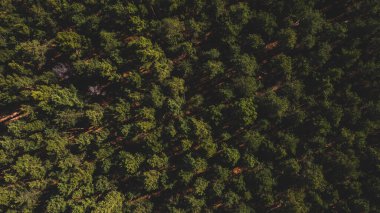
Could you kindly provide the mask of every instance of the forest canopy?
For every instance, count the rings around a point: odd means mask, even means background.
[[[0,212],[176,212],[380,212],[380,2],[373,0],[255,0],[247,1],[225,0],[81,0],[0,0]]]

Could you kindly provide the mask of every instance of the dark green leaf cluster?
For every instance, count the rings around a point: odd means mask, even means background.
[[[380,2],[371,0],[352,1],[300,0],[258,0],[246,1],[224,0],[79,0],[0,0],[0,212],[232,212],[380,212],[380,18]]]

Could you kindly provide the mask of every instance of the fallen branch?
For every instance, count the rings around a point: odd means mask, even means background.
[[[96,133],[101,131],[104,127],[98,127],[92,126],[88,128],[74,128],[70,130],[68,130],[70,131],[65,133],[69,133],[71,131],[72,134],[73,132],[76,134],[74,134],[67,138],[70,140],[74,139],[76,136],[76,135],[80,134],[84,134],[88,133],[87,134],[95,132]],[[76,132],[82,130],[83,130],[87,130],[83,132]]]
[[[281,88],[282,86],[283,85],[281,81],[278,82],[267,90],[262,92],[256,92],[256,96],[262,97],[263,96],[269,92],[275,92]]]
[[[0,123],[1,123],[9,119],[11,119],[19,115],[21,113],[19,112],[15,112],[11,114],[10,115],[4,116],[0,118]]]
[[[278,41],[274,41],[274,42],[269,43],[265,45],[265,49],[267,50],[271,50],[277,47],[279,43]]]
[[[6,121],[5,124],[9,124],[11,122],[16,121],[20,119],[29,115],[29,113],[26,113],[19,115],[10,119],[11,120]]]
[[[163,190],[159,191],[149,194],[138,197],[129,201],[127,201],[131,204],[143,201],[144,200],[150,199],[150,198],[154,196],[158,196]]]

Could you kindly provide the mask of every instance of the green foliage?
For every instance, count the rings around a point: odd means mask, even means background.
[[[117,38],[116,34],[111,32],[101,31],[100,34],[101,43],[100,44],[103,49],[105,54],[109,55],[113,61],[119,64],[123,63],[122,62],[122,59],[120,55],[120,51],[119,48],[120,48],[122,44]]]
[[[168,157],[164,155],[165,156],[159,156],[154,154],[151,158],[147,160],[147,162],[152,168],[156,168],[158,169],[166,167],[168,164]]]
[[[208,60],[204,66],[205,73],[209,76],[210,79],[214,78],[219,75],[223,73],[224,71],[223,63],[220,61],[214,61],[210,60],[209,62]]]
[[[164,39],[168,44],[173,46],[178,44],[183,38],[183,33],[185,29],[184,24],[184,23],[177,18],[166,18],[162,20],[162,22],[161,31],[164,36]]]
[[[124,199],[122,194],[120,192],[112,191],[107,194],[102,201],[99,202],[97,206],[94,210],[93,212],[104,212],[105,210],[109,212],[123,212],[123,203]]]
[[[144,37],[139,37],[139,38],[128,43],[128,46],[135,55],[134,58],[137,64],[140,64],[139,69],[142,69],[152,71],[154,75],[158,81],[162,81],[168,77],[169,77],[172,68],[169,62],[166,58],[163,52],[157,45],[153,45],[151,41]]]
[[[285,48],[289,49],[293,49],[295,46],[297,42],[297,36],[295,32],[291,29],[284,29],[279,32],[279,35],[280,45],[284,45]]]
[[[273,63],[273,68],[275,69],[279,72],[288,80],[290,80],[292,76],[292,62],[290,57],[285,55],[286,54],[281,54],[274,58]]]
[[[144,186],[145,190],[150,191],[157,189],[159,187],[158,183],[159,185],[160,172],[156,170],[150,170],[145,172],[144,171],[143,177],[144,175]]]
[[[250,56],[247,54],[242,54],[244,55],[240,56],[234,60],[234,62],[236,65],[237,71],[242,74],[249,76],[254,76],[256,71],[258,67],[255,57],[251,56]]]
[[[257,52],[263,48],[264,48],[265,44],[265,43],[260,35],[254,34],[249,34],[247,38],[247,41],[249,45],[249,49],[250,47],[253,51]]]
[[[67,203],[65,201],[62,197],[54,197],[50,199],[47,205],[46,211],[47,210],[49,212],[56,213],[63,212],[65,211],[67,207]]]
[[[199,195],[203,195],[208,185],[208,181],[202,178],[197,178],[194,183],[194,186],[195,194]]]
[[[225,148],[223,151],[223,155],[224,161],[225,161],[227,165],[231,165],[233,166],[237,163],[240,158],[240,154],[238,150],[233,148]]]
[[[33,90],[30,94],[33,100],[36,101],[38,106],[43,110],[48,112],[52,112],[55,108],[64,106],[76,108],[81,108],[83,105],[82,101],[77,97],[76,91],[74,87],[66,88],[62,88],[58,85],[52,85],[50,86],[42,85],[37,87],[37,89]]]
[[[40,179],[44,177],[46,172],[46,170],[41,161],[41,160],[36,157],[31,156],[26,154],[18,158],[14,166],[13,165],[13,169],[19,177],[24,178]]]
[[[77,75],[85,77],[101,77],[105,79],[107,79],[111,81],[114,80],[118,80],[120,77],[116,72],[114,67],[107,61],[105,60],[92,59],[88,60],[83,60],[77,61],[74,63],[74,67]]]
[[[0,212],[380,212],[380,151],[378,143],[380,125],[379,58],[380,1],[287,1],[173,0],[123,1],[69,0],[20,1],[2,0],[0,4]]]
[[[121,162],[121,167],[129,174],[135,174],[138,170],[139,167],[144,160],[144,157],[141,155],[137,154],[133,154],[123,151],[119,154]]]
[[[236,79],[234,79],[234,85],[236,92],[239,97],[251,97],[256,93],[258,86],[256,80],[252,77],[243,76]]]
[[[184,160],[187,167],[188,166],[193,172],[197,173],[201,173],[204,172],[207,168],[207,161],[204,159],[199,157],[195,158],[188,154]]]
[[[260,104],[263,110],[263,113],[266,113],[268,118],[281,118],[285,115],[286,111],[289,107],[289,103],[287,100],[277,96],[273,93],[269,93],[268,96],[264,97],[260,102],[262,103]]]
[[[42,44],[37,40],[33,40],[29,42],[24,42],[16,46],[16,52],[17,50],[20,54],[20,58],[19,59],[24,61],[24,63],[27,62],[31,63],[31,65],[37,65],[38,68],[45,64],[45,60],[46,62],[45,55],[48,49],[46,44]]]
[[[261,12],[256,13],[253,18],[254,20],[254,22],[253,22],[258,29],[261,34],[267,36],[272,36],[276,27],[277,27],[277,24],[275,15],[268,12],[263,11],[259,11]]]
[[[99,126],[103,117],[103,109],[100,105],[96,104],[92,105],[90,105],[90,109],[89,109],[85,111],[85,115],[89,120],[91,125],[94,126]]]
[[[244,126],[252,124],[255,120],[257,116],[256,107],[255,102],[253,98],[242,98],[237,102],[235,107],[236,117],[238,119],[239,123],[243,125]]]
[[[75,59],[79,57],[83,54],[83,49],[84,49],[82,45],[84,44],[83,37],[77,33],[75,32],[69,31],[65,31],[63,32],[58,32],[56,38],[55,37],[55,42],[59,49],[61,51],[64,53],[69,54],[71,59]]]

